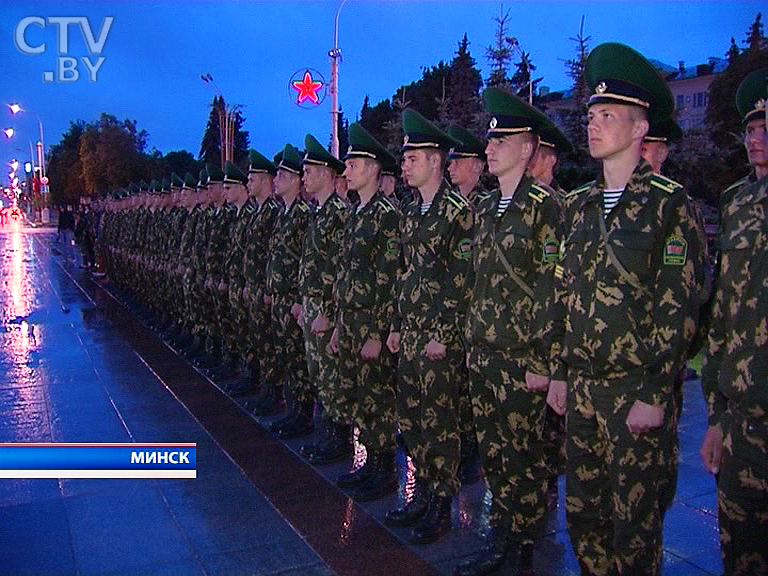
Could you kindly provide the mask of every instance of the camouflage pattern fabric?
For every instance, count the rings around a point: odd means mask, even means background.
[[[720,424],[723,432],[723,457],[719,467],[718,488],[719,522],[726,575],[768,574],[768,351],[768,222],[768,177],[752,182],[754,177],[743,182],[724,209],[720,239],[721,269],[717,282],[708,349],[702,376],[702,382],[708,398],[710,425]]]

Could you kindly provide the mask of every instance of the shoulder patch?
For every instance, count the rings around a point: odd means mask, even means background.
[[[747,176],[730,185],[722,193],[726,193],[731,191],[743,185],[748,181],[749,177]]]
[[[340,210],[346,208],[346,206],[343,201],[340,198],[336,197],[333,199],[333,203],[336,208]]]
[[[469,208],[469,204],[465,198],[459,194],[452,190],[448,190],[445,194],[446,199],[459,209]]]
[[[297,206],[297,208],[306,213],[310,211],[310,208],[306,201],[302,200]]]
[[[569,198],[585,192],[592,188],[595,181],[593,180],[565,194],[563,198]]]
[[[674,193],[683,188],[683,185],[679,183],[660,174],[654,173],[651,177],[651,184],[656,187],[670,194]]]
[[[395,210],[394,206],[392,204],[386,197],[382,196],[380,196],[377,201],[378,204],[383,208],[385,212],[390,212]]]

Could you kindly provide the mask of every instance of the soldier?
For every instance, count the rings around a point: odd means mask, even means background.
[[[661,174],[663,165],[669,154],[669,144],[675,142],[682,140],[683,134],[681,128],[674,119],[668,118],[650,126],[648,134],[644,138],[641,151],[642,157],[646,159],[652,166],[655,172]]]
[[[304,339],[295,305],[301,306],[301,296],[299,292],[299,266],[312,207],[301,197],[302,156],[296,148],[288,144],[284,148],[275,179],[276,193],[285,200],[286,209],[277,222],[267,268],[266,303],[271,306],[271,314],[277,360],[286,367],[286,375],[293,404],[287,415],[271,424],[270,429],[284,439],[308,435],[314,430],[313,413],[316,393],[308,376]]]
[[[562,359],[551,378],[549,402],[562,414],[565,406],[565,378],[567,374],[567,517],[571,540],[584,574],[659,574],[662,556],[663,505],[661,495],[670,463],[674,416],[673,383],[696,331],[705,259],[689,200],[681,184],[654,173],[651,165],[641,157],[641,147],[650,123],[670,117],[675,103],[664,80],[643,56],[622,44],[608,43],[594,49],[586,62],[586,80],[594,92],[588,103],[588,132],[590,155],[603,163],[600,177],[565,196],[565,229],[569,231],[556,273],[560,280],[552,306],[553,334],[562,338]]]
[[[736,104],[745,126],[744,141],[752,171],[729,191],[730,199],[722,216],[720,239],[722,255],[720,276],[717,280],[715,302],[702,380],[709,404],[709,426],[701,451],[706,467],[717,476],[720,535],[726,575],[768,574],[768,408],[768,390],[766,379],[768,340],[766,326],[768,315],[768,226],[766,219],[768,204],[768,67],[753,72],[744,79],[737,90]]]
[[[248,332],[246,361],[254,372],[254,383],[262,385],[259,396],[245,403],[245,407],[258,415],[266,416],[274,414],[279,408],[278,384],[282,379],[282,367],[276,359],[272,325],[270,319],[270,307],[265,303],[266,289],[266,271],[270,253],[270,244],[276,224],[285,207],[281,198],[274,194],[274,181],[277,171],[273,163],[257,151],[251,150],[248,178],[249,190],[259,205],[247,227],[248,234],[244,241],[246,248],[243,265],[244,286],[243,297],[248,306],[248,319],[250,328]]]
[[[416,465],[416,484],[414,497],[402,507],[394,509],[387,515],[386,522],[393,526],[414,526],[410,539],[413,544],[435,541],[451,528],[451,500],[459,491],[458,467],[460,458],[459,405],[462,384],[466,381],[463,365],[464,348],[459,327],[466,311],[467,276],[469,271],[474,217],[471,205],[443,178],[448,149],[461,146],[461,142],[443,132],[410,107],[403,112],[404,140],[404,176],[408,185],[418,192],[414,201],[404,208],[401,229],[401,257],[396,292],[396,315],[386,344],[392,353],[399,353],[397,402],[400,431]]]
[[[395,445],[396,413],[392,361],[388,350],[383,348],[393,311],[393,288],[399,257],[399,212],[378,187],[382,165],[396,161],[359,123],[349,126],[349,146],[345,159],[346,168],[344,173],[350,189],[358,192],[361,201],[347,220],[342,247],[342,256],[337,278],[335,295],[338,309],[330,346],[339,354],[340,408],[344,414],[351,415],[359,431],[359,440],[365,446],[367,454],[365,465],[340,477],[337,482],[340,487],[353,490],[353,497],[358,500],[372,500],[394,491],[397,486],[395,466]]]
[[[352,447],[349,415],[342,412],[336,397],[339,389],[337,364],[338,358],[330,349],[329,343],[332,332],[332,320],[336,315],[336,308],[333,299],[333,289],[339,264],[344,227],[349,213],[349,208],[344,198],[335,193],[335,178],[344,171],[345,164],[328,152],[311,134],[305,136],[304,174],[303,181],[308,194],[315,199],[318,205],[311,216],[299,272],[299,283],[303,301],[301,316],[305,342],[309,377],[316,384],[318,396],[323,406],[327,432],[319,443],[302,446],[302,452],[312,463],[319,464],[331,463],[350,455]]]
[[[463,576],[491,573],[510,561],[515,574],[531,570],[533,543],[544,534],[546,518],[546,472],[542,446],[549,356],[548,327],[541,302],[552,287],[561,234],[560,210],[553,191],[535,181],[528,171],[539,142],[538,131],[548,122],[543,114],[519,98],[492,86],[484,92],[486,110],[491,115],[486,152],[490,172],[498,178],[501,187],[481,197],[478,204],[473,265],[474,280],[466,322],[465,337],[469,347],[468,362],[475,421],[487,481],[493,496],[490,516],[491,530],[486,547],[477,558],[459,565],[456,573]],[[532,379],[527,371],[543,375]]]
[[[460,144],[452,148],[448,155],[449,162],[448,171],[453,184],[472,205],[476,207],[480,197],[485,191],[479,180],[485,169],[486,162],[485,151],[486,143],[466,129],[455,126],[448,129],[448,134],[460,142]]]

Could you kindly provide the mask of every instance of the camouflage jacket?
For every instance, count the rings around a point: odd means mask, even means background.
[[[634,400],[665,406],[672,393],[672,387],[696,330],[704,275],[705,251],[700,242],[688,197],[680,184],[654,173],[650,164],[641,159],[612,213],[603,217],[603,177],[570,193],[565,198],[565,228],[568,233],[556,275],[563,283],[555,288],[560,305],[552,308],[555,319],[555,334],[563,334],[562,357],[569,369],[581,370],[595,376],[628,373],[641,374],[641,385]],[[609,243],[627,274],[622,274],[609,257],[600,232],[599,218],[604,218]]]
[[[474,279],[466,325],[465,338],[469,346],[477,346],[504,351],[513,355],[528,358],[531,371],[545,375],[549,373],[551,322],[544,313],[548,295],[553,291],[555,265],[559,257],[559,248],[562,237],[561,213],[552,189],[536,182],[532,177],[526,175],[521,179],[509,205],[500,218],[497,214],[502,191],[498,189],[479,197],[473,263]],[[499,254],[499,249],[504,256],[506,264]],[[510,274],[508,265],[515,274]]]
[[[185,267],[193,268],[194,252],[194,243],[196,236],[196,229],[204,210],[201,204],[196,204],[190,211],[185,221],[181,235],[179,247],[179,264]]]
[[[266,284],[266,270],[271,251],[271,242],[274,237],[273,233],[279,217],[284,210],[284,202],[279,197],[272,195],[264,201],[260,208],[253,215],[246,229],[245,250],[243,265],[243,276],[247,285],[261,287]]]
[[[210,234],[217,208],[209,204],[203,208],[196,226],[192,257],[192,266],[196,273],[196,278],[199,284],[204,284],[207,279],[207,272],[206,265]]]
[[[243,271],[244,267],[243,263],[247,246],[246,243],[248,236],[248,227],[253,217],[258,211],[259,207],[257,202],[253,197],[249,197],[246,201],[239,209],[235,215],[230,229],[229,248],[224,266],[224,279],[227,283],[242,287],[244,283]]]
[[[399,241],[399,211],[385,196],[382,191],[378,191],[366,205],[350,214],[344,232],[341,261],[337,277],[335,300],[340,308],[372,310],[373,317],[368,330],[368,336],[382,341],[386,340],[393,311],[393,284],[396,278],[400,252]]]
[[[468,277],[471,269],[472,245],[474,222],[474,210],[465,198],[451,188],[448,182],[444,180],[426,213],[421,215],[422,201],[420,196],[404,208],[400,236],[401,251],[399,271],[395,290],[396,312],[391,329],[398,332],[401,321],[412,328],[426,331],[431,338],[440,343],[448,343],[452,333],[461,330],[467,306]]]
[[[350,206],[334,192],[324,203],[311,215],[299,271],[299,283],[302,296],[321,298],[324,307],[323,314],[330,318],[334,315],[333,302],[333,291],[341,253],[341,247],[346,221],[350,213]]]
[[[753,183],[746,183],[732,197],[723,214],[720,238],[721,258],[721,270],[716,286],[716,292],[709,337],[709,346],[702,374],[702,382],[708,397],[710,425],[717,424],[724,411],[729,410],[745,417],[768,422],[768,176]]]
[[[226,274],[225,263],[228,255],[232,249],[231,240],[231,229],[234,221],[237,215],[237,208],[232,204],[227,202],[217,210],[213,218],[210,231],[208,247],[206,258],[206,269],[208,277],[212,279],[213,283],[217,285],[224,279]]]
[[[296,303],[300,301],[298,281],[299,267],[312,208],[300,195],[293,202],[291,206],[281,213],[277,220],[274,232],[274,242],[271,248],[267,270],[267,293],[272,295],[276,294],[289,295]]]

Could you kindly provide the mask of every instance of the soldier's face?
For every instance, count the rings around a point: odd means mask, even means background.
[[[656,141],[644,141],[641,150],[641,154],[654,168],[655,172],[660,172],[663,164],[667,158],[669,151],[668,145],[664,142]]]
[[[332,184],[333,178],[327,167],[309,164],[305,164],[303,177],[302,179],[307,193],[312,197],[322,192]]]
[[[345,161],[346,168],[343,175],[347,182],[349,189],[355,190],[359,190],[369,183],[370,177],[369,170],[367,170],[367,164],[363,158],[350,158]]]
[[[590,153],[593,158],[600,160],[610,159],[619,155],[631,148],[634,142],[642,138],[647,131],[648,125],[647,121],[636,119],[631,106],[612,104],[595,104],[588,109],[588,141]]]
[[[458,186],[475,185],[482,171],[483,167],[483,161],[478,158],[470,157],[456,158],[451,160],[448,166],[448,172],[454,185]]]
[[[429,182],[432,172],[432,170],[427,153],[423,150],[410,150],[405,152],[403,160],[403,176],[409,186],[416,188],[420,188]]]
[[[499,138],[493,137],[489,139],[486,148],[486,153],[489,171],[493,175],[500,177],[528,163],[533,152],[533,146],[529,134],[525,133],[513,134]]]
[[[386,196],[392,196],[395,191],[396,182],[396,178],[390,174],[386,174],[381,176],[381,188]]]
[[[276,195],[283,197],[288,195],[300,184],[299,176],[282,169],[279,169],[274,180]]]
[[[767,124],[765,118],[758,118],[749,122],[746,127],[744,141],[751,167],[761,170],[768,170],[768,132],[766,129]]]

